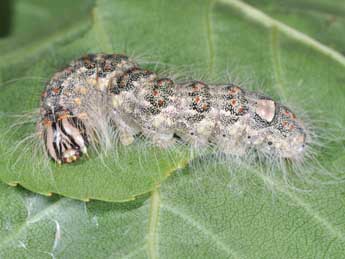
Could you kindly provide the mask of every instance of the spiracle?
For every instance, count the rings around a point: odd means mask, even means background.
[[[229,83],[222,85],[209,85],[200,81],[178,83],[169,78],[160,78],[156,73],[140,68],[138,64],[125,55],[117,54],[89,54],[72,62],[64,69],[54,74],[42,94],[38,130],[44,138],[45,147],[49,156],[58,163],[71,163],[87,152],[88,145],[93,141],[89,121],[91,103],[102,107],[104,113],[109,114],[113,121],[121,143],[127,145],[132,143],[136,134],[140,133],[157,145],[164,147],[174,145],[177,138],[195,147],[200,147],[212,144],[221,152],[228,154],[243,155],[250,149],[254,149],[264,154],[293,159],[304,155],[308,135],[304,125],[291,110],[268,97],[258,93],[245,90],[239,86]]]

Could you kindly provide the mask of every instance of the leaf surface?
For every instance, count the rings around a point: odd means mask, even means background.
[[[140,150],[134,146],[120,151],[122,158],[119,165],[112,160],[91,159],[77,165],[53,169],[57,172],[47,174],[32,163],[30,154],[25,154],[17,163],[3,155],[0,165],[0,179],[7,183],[19,183],[31,191],[48,194],[53,191],[65,196],[80,199],[92,198],[109,201],[125,201],[143,194],[134,201],[125,203],[81,202],[58,196],[44,197],[21,190],[1,186],[1,203],[0,257],[63,258],[87,257],[182,258],[341,258],[344,253],[344,183],[326,185],[321,182],[315,184],[310,193],[294,191],[254,169],[244,169],[233,172],[227,168],[209,167],[206,159],[203,166],[187,168],[164,181],[173,169],[180,167],[186,156],[183,152],[161,154],[159,150],[137,154]],[[162,67],[187,77],[203,78],[208,82],[226,82],[228,73],[244,82],[246,88],[264,92],[311,117],[316,131],[324,132],[317,158],[311,165],[317,167],[319,162],[332,175],[344,173],[345,163],[344,133],[345,119],[344,103],[345,61],[342,48],[345,37],[343,26],[344,11],[338,1],[306,1],[304,10],[298,1],[287,1],[281,6],[272,1],[259,2],[230,0],[212,1],[142,1],[97,1],[79,22],[72,31],[63,26],[50,36],[33,39],[21,33],[0,43],[0,72],[1,82],[0,105],[2,134],[14,122],[6,116],[38,108],[39,96],[45,80],[71,60],[89,52],[113,52],[130,54],[149,61],[143,66],[156,70],[155,61]],[[26,133],[34,131],[35,126],[31,125],[1,142],[1,153],[5,154]],[[10,42],[15,42],[18,37],[23,37],[30,45],[18,44],[19,51],[10,51]],[[337,17],[333,25],[327,25],[327,19],[316,19],[324,13]],[[276,186],[273,193],[265,188],[264,183],[271,182]],[[139,166],[137,158],[147,158]]]
[[[279,187],[273,196],[263,187],[260,174],[249,174],[246,180],[246,188],[239,187],[233,177],[226,171],[212,172],[217,177],[212,177],[211,172],[201,172],[191,170],[178,173],[168,179],[151,196],[143,196],[135,201],[124,203],[107,203],[98,201],[84,202],[58,197],[45,197],[1,184],[0,243],[0,254],[2,258],[24,257],[31,258],[184,258],[311,258],[319,257],[330,258],[341,258],[344,252],[345,234],[343,212],[345,207],[343,185],[334,185],[330,188],[320,188],[316,191],[308,194],[288,191]]]

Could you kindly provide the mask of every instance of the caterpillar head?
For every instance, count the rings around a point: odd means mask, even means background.
[[[287,158],[293,160],[300,160],[305,155],[307,135],[303,123],[297,119],[296,115],[290,111],[287,107],[278,104],[272,100],[265,99],[261,100],[258,100],[256,104],[255,115],[257,117],[268,125],[263,130],[263,137],[260,148],[264,153],[276,154],[280,157]]]
[[[87,153],[86,144],[86,140],[83,136],[78,127],[73,122],[70,118],[66,117],[56,121],[54,120],[45,119],[43,122],[44,128],[44,139],[47,151],[49,156],[55,161],[59,164],[64,163],[71,163],[79,159],[81,155]]]

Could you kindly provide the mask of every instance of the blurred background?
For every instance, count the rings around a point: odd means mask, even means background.
[[[14,15],[13,10],[13,0],[2,0],[0,4],[0,38],[2,38],[8,36],[10,33],[12,28],[13,16]]]

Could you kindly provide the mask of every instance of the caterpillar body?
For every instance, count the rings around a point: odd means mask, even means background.
[[[249,150],[254,150],[270,156],[300,160],[305,152],[308,135],[305,126],[290,109],[266,96],[255,92],[249,91],[230,83],[223,85],[209,85],[200,81],[177,83],[169,78],[160,78],[154,72],[140,68],[138,64],[126,56],[118,54],[89,54],[73,61],[64,69],[53,76],[42,93],[38,130],[44,140],[46,150],[49,156],[58,163],[71,163],[87,152],[88,145],[93,141],[92,123],[98,120],[91,120],[90,106],[95,103],[110,117],[117,132],[121,143],[127,145],[132,143],[136,134],[141,134],[154,143],[162,147],[172,146],[177,139],[196,147],[213,146],[222,153],[237,155],[243,155]]]

